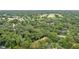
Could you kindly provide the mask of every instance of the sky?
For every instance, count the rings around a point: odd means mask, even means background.
[[[0,0],[0,10],[79,10],[79,1],[77,0]]]

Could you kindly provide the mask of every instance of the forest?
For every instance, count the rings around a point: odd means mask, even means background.
[[[77,10],[0,10],[0,49],[79,49],[79,11]]]

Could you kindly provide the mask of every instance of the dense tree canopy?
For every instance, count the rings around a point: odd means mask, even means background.
[[[5,49],[9,48],[14,49],[16,48],[21,49],[27,48],[28,49],[41,49],[39,48],[44,49],[73,49],[71,48],[75,49],[73,48],[78,49],[79,47],[79,11],[53,11],[55,10],[51,11],[53,10],[48,11],[44,11],[38,10],[40,11],[0,11],[0,48],[7,48]]]

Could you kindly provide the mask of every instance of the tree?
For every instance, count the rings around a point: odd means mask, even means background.
[[[54,32],[50,32],[48,35],[48,36],[52,42],[57,42],[59,39],[57,35],[58,34]]]
[[[67,49],[71,48],[74,42],[74,39],[72,37],[68,36],[65,38],[61,38],[58,42],[60,46]]]

